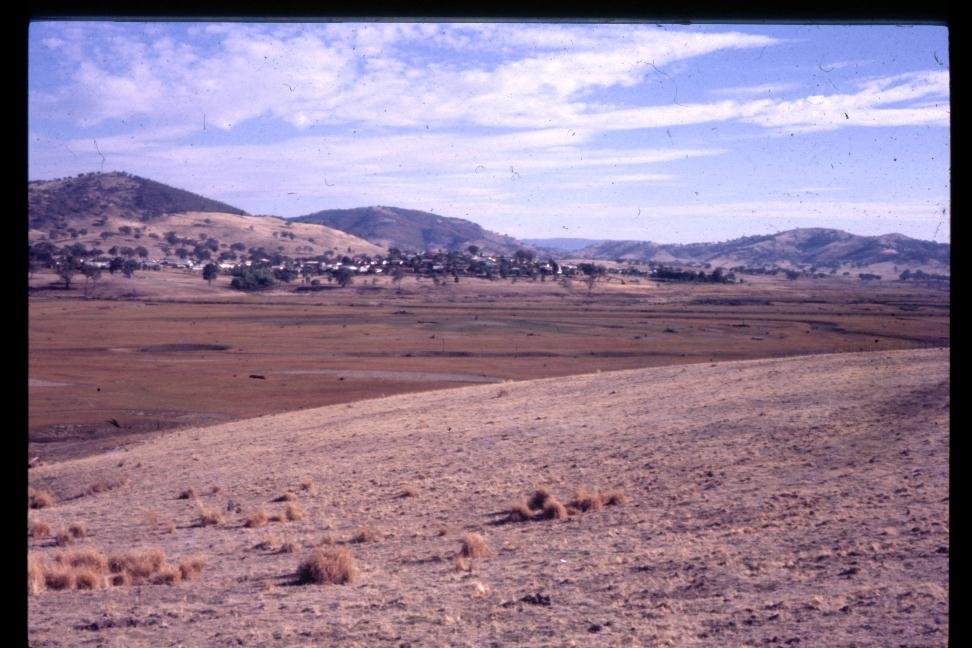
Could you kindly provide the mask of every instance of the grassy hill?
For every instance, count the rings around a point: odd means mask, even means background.
[[[488,253],[512,255],[516,250],[530,246],[510,237],[486,230],[477,224],[464,219],[441,216],[427,212],[391,207],[374,206],[361,208],[324,210],[293,219],[298,222],[323,224],[352,234],[384,247],[396,247],[404,251],[420,251],[441,249],[446,251],[463,250],[470,245],[475,245]]]

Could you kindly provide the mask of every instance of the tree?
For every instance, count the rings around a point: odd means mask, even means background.
[[[70,289],[70,285],[74,276],[80,267],[80,261],[75,257],[70,255],[61,259],[56,266],[56,271],[58,275],[65,283],[64,289]]]
[[[210,287],[212,285],[212,281],[218,276],[219,272],[219,267],[213,263],[209,263],[204,266],[203,271],[203,279],[209,282]]]
[[[101,277],[102,273],[101,268],[90,264],[85,264],[80,267],[85,277],[85,298],[88,294],[88,286],[89,282],[94,283]]]
[[[353,280],[353,273],[349,268],[341,267],[334,272],[334,277],[340,287],[344,288],[351,284]]]
[[[133,259],[126,259],[123,263],[121,270],[123,274],[126,278],[132,278],[135,272],[140,267],[138,262]]]
[[[234,277],[230,285],[235,289],[242,290],[256,290],[269,288],[274,285],[274,277],[269,267],[263,266],[240,266],[233,270]]]
[[[124,260],[120,257],[116,256],[110,260],[109,265],[109,273],[113,275],[118,271],[121,271],[124,265]]]
[[[478,246],[474,245],[470,245],[467,247],[467,251],[471,254],[469,255],[475,256],[477,255],[480,249]]]

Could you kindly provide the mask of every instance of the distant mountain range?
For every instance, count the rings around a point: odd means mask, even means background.
[[[662,244],[652,242],[556,238],[519,240],[485,229],[471,221],[421,211],[383,206],[325,210],[291,219],[268,216],[250,216],[242,209],[158,182],[124,173],[86,173],[75,177],[28,183],[29,240],[47,240],[62,245],[78,242],[102,248],[145,246],[153,256],[166,253],[165,241],[173,231],[182,242],[169,244],[173,248],[191,246],[189,242],[217,239],[216,253],[235,243],[294,256],[316,256],[327,251],[376,253],[394,247],[404,251],[465,250],[473,244],[488,254],[513,255],[518,249],[533,248],[539,255],[593,260],[648,261],[677,264],[709,264],[714,267],[784,267],[829,269],[866,268],[908,269],[949,274],[951,245],[920,240],[898,234],[860,236],[833,229],[814,228],[796,229],[769,235],[749,236],[718,243]]]
[[[802,228],[767,235],[749,236],[718,243],[662,244],[646,241],[623,241],[605,240],[578,247],[582,239],[529,239],[530,243],[542,248],[559,249],[573,257],[598,260],[653,261],[664,263],[708,263],[714,266],[842,268],[846,266],[864,267],[890,263],[901,267],[922,268],[948,272],[950,261],[950,245],[914,239],[900,234],[889,234],[878,236],[858,236],[841,230],[818,228]]]
[[[373,206],[360,208],[324,210],[292,219],[297,222],[321,224],[344,231],[386,248],[398,248],[404,251],[446,250],[464,250],[472,244],[486,252],[495,254],[512,255],[516,250],[530,246],[511,237],[486,230],[474,222],[458,218],[441,216],[428,212],[391,207]]]

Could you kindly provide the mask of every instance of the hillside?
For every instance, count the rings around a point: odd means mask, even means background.
[[[30,519],[57,531],[81,523],[86,531],[71,547],[112,554],[158,549],[172,562],[198,557],[205,566],[192,581],[99,587],[91,591],[40,591],[27,597],[30,645],[404,645],[947,645],[949,633],[949,355],[944,348],[673,366],[471,387],[370,400],[181,431],[104,455],[40,466],[29,471],[29,486],[51,492],[54,506],[29,512]],[[566,504],[578,489],[622,490],[627,501],[557,519],[503,522],[512,505],[525,500],[541,485]],[[297,566],[317,546],[350,550],[359,576],[348,585],[297,584]],[[480,532],[493,554],[473,559],[458,556],[464,533]],[[63,550],[41,535],[28,539],[32,559],[52,562]],[[291,522],[282,514],[287,505],[297,505]],[[284,521],[258,521],[260,511]],[[179,497],[191,487],[197,499]]]
[[[350,233],[380,246],[390,248],[395,247],[405,251],[443,250],[448,251],[463,250],[470,245],[476,245],[487,253],[511,255],[517,250],[528,246],[510,237],[486,230],[477,224],[464,219],[441,216],[427,212],[390,207],[375,206],[362,208],[326,210],[291,219],[298,222],[321,224]]]
[[[576,256],[584,258],[693,263],[710,263],[715,266],[784,267],[830,269],[874,267],[880,265],[917,269],[948,274],[950,261],[950,245],[914,239],[898,234],[889,234],[881,236],[858,236],[840,230],[817,228],[805,228],[786,231],[771,235],[750,236],[717,243],[675,244],[662,244],[640,241],[603,241],[574,252]]]
[[[246,253],[257,248],[290,256],[317,256],[329,251],[338,255],[353,253],[378,254],[382,248],[347,233],[319,225],[298,223],[274,216],[252,216],[237,208],[150,180],[121,173],[85,174],[78,177],[28,183],[29,240],[32,245],[45,240],[59,247],[81,243],[88,249],[99,249],[112,256],[110,249],[144,248],[144,257],[158,259],[174,255],[181,248],[191,251],[197,246],[207,247],[214,259],[222,252]]]

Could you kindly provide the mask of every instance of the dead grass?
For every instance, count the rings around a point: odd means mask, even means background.
[[[68,527],[68,533],[74,538],[78,539],[86,537],[88,534],[86,527],[81,523],[74,523]]]
[[[152,576],[159,571],[166,562],[165,552],[157,548],[138,551],[132,551],[125,554],[110,556],[109,561],[109,568],[112,573],[126,573],[135,584]]]
[[[528,500],[527,505],[531,510],[542,510],[548,499],[552,498],[552,494],[545,488],[541,487],[536,489],[532,497]]]
[[[156,528],[159,524],[159,516],[157,512],[153,511],[146,514],[146,522],[150,528]]]
[[[273,499],[272,501],[276,503],[283,502],[295,502],[299,500],[298,496],[294,493],[289,491]]]
[[[186,500],[189,499],[193,499],[197,496],[195,491],[191,486],[181,492],[178,497],[178,499]]]
[[[296,552],[297,548],[296,544],[288,541],[282,544],[279,548],[278,553],[292,553]]]
[[[264,550],[272,550],[276,549],[279,544],[279,540],[274,536],[269,536],[257,544],[256,544],[254,548]]]
[[[213,494],[218,494],[222,492],[222,487],[218,485],[213,485],[211,488],[210,492]]]
[[[34,520],[29,523],[28,530],[29,535],[34,538],[44,538],[50,536],[51,532],[51,527],[45,522],[38,520]]]
[[[57,565],[47,565],[44,569],[44,584],[46,589],[56,591],[72,589],[75,583],[75,573],[70,567]]]
[[[249,515],[243,526],[250,528],[257,528],[265,526],[268,521],[268,516],[261,510]]]
[[[301,482],[300,487],[303,491],[310,493],[314,493],[316,490],[316,483],[312,480],[309,479]]]
[[[203,505],[197,502],[197,507],[199,515],[196,525],[204,527],[222,524],[224,520],[221,514],[214,510],[205,508]]]
[[[305,560],[299,565],[297,573],[297,583],[302,584],[346,584],[354,581],[358,575],[358,569],[351,553],[347,548],[315,548]]]
[[[89,568],[75,569],[74,576],[74,583],[77,590],[92,590],[100,588],[106,579],[101,573]]]
[[[496,554],[487,544],[484,538],[479,533],[468,533],[463,538],[461,548],[459,553],[463,557],[472,559],[477,558],[484,558]]]
[[[182,571],[177,567],[167,565],[159,570],[159,572],[152,576],[151,581],[152,584],[162,584],[171,585],[176,584],[182,581]]]
[[[515,523],[527,521],[534,519],[534,513],[527,504],[522,503],[518,503],[511,508],[507,517],[507,521],[511,523]]]
[[[113,490],[127,484],[128,483],[128,479],[124,477],[109,479],[103,479],[89,486],[85,491],[85,495],[92,495]]]
[[[604,507],[604,502],[601,496],[595,493],[590,493],[585,489],[582,488],[577,491],[573,500],[567,505],[581,512],[596,511]]]
[[[182,580],[186,581],[193,580],[202,571],[205,566],[205,560],[198,556],[187,559],[185,559],[179,563],[179,572],[180,570]]]
[[[73,544],[75,539],[73,535],[66,530],[62,529],[57,532],[54,537],[54,541],[56,545],[62,547],[67,546]]]
[[[402,498],[415,497],[419,494],[417,488],[411,485],[405,485],[398,496]]]
[[[69,552],[56,556],[55,561],[59,564],[64,564],[76,568],[87,568],[92,569],[98,572],[103,572],[107,570],[109,565],[108,560],[102,552],[92,548],[86,548]]]
[[[53,506],[55,502],[53,495],[49,492],[36,490],[32,488],[28,488],[28,504],[29,508],[34,509],[49,508]]]
[[[541,515],[545,519],[565,519],[569,517],[568,511],[564,505],[555,498],[551,496],[546,501],[542,509]]]
[[[352,543],[365,543],[374,542],[381,539],[381,534],[374,528],[370,526],[366,526],[359,529],[358,533],[353,536],[351,540]]]
[[[37,595],[45,590],[45,574],[43,561],[39,555],[32,553],[28,553],[27,566],[27,581],[28,593]]]
[[[297,503],[289,503],[285,509],[285,516],[288,521],[298,521],[304,518],[305,512],[303,508]]]
[[[616,489],[618,490],[612,490],[601,494],[601,497],[605,505],[622,505],[627,503],[628,499],[623,490]]]

